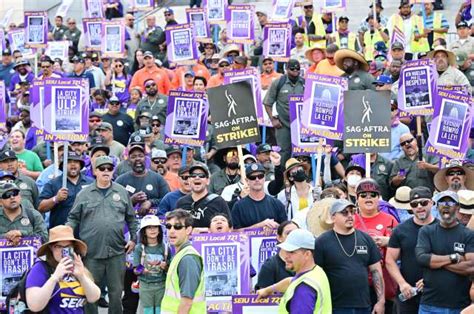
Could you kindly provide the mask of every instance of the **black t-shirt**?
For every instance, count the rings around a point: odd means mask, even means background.
[[[235,229],[246,228],[263,221],[267,219],[273,219],[279,224],[287,220],[287,217],[284,205],[278,200],[270,196],[266,195],[263,199],[259,201],[254,200],[248,196],[235,203],[232,209],[232,221]]]
[[[423,278],[423,272],[422,268],[418,263],[416,259],[415,250],[419,231],[422,226],[415,224],[412,217],[397,226],[393,231],[388,244],[388,247],[400,249],[400,258],[401,264],[400,271],[405,280],[412,286],[414,287],[419,279]],[[432,223],[437,223],[436,218]]]
[[[255,287],[256,290],[268,287],[288,277],[294,276],[294,273],[287,271],[285,267],[285,263],[277,253],[276,255],[272,256],[265,261],[260,270],[258,275],[258,279],[257,283]]]
[[[423,267],[424,291],[420,303],[433,306],[449,308],[463,308],[468,306],[471,302],[469,295],[471,283],[469,276],[465,276],[459,275],[444,268],[432,269]],[[463,255],[467,253],[474,253],[474,231],[468,229],[464,226],[460,224],[452,228],[447,229],[442,227],[438,222],[421,228],[419,232],[416,253],[417,256],[424,253],[429,253],[437,255],[448,255],[456,253]]]
[[[127,147],[129,139],[131,135],[134,131],[134,125],[133,120],[127,113],[120,112],[116,115],[112,115],[107,113],[102,116],[103,121],[110,123],[113,127],[113,139]]]
[[[330,286],[332,299],[332,304],[333,308],[366,308],[371,306],[368,275],[369,273],[368,266],[372,265],[380,261],[382,257],[375,243],[369,235],[361,231],[357,230],[353,233],[349,235],[337,235],[346,253],[350,254],[354,251],[355,236],[357,236],[356,251],[352,257],[348,257],[342,250],[333,230],[325,231],[316,241],[315,250],[315,260],[316,264],[323,268],[328,278]]]
[[[176,208],[179,208],[190,211],[192,216],[194,219],[193,227],[206,228],[210,226],[211,219],[215,214],[219,213],[223,213],[230,217],[229,209],[226,202],[222,197],[218,196],[209,201],[205,198],[214,194],[207,194],[206,196],[195,202],[190,194],[189,194],[182,197],[177,201]]]

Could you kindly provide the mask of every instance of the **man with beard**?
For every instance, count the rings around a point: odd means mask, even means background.
[[[339,49],[334,55],[334,59],[337,67],[345,72],[341,77],[347,77],[349,81],[349,90],[363,90],[370,89],[375,90],[375,86],[373,83],[375,80],[373,76],[368,73],[369,67],[367,62],[362,55],[355,51],[348,49]]]
[[[216,194],[212,193],[209,193],[208,189],[209,181],[210,181],[209,176],[210,173],[208,167],[204,164],[199,162],[192,165],[189,169],[189,177],[191,188],[191,193],[180,198],[176,204],[176,208],[180,208],[190,212],[194,220],[193,227],[198,231],[206,231],[209,226],[211,221],[211,217],[218,213],[223,213],[230,216],[229,209],[224,199]]]
[[[234,148],[227,148],[219,150],[216,154],[214,158],[216,164],[221,167],[221,170],[213,174],[210,179],[209,190],[210,193],[215,193],[220,195],[226,186],[239,182],[241,178],[240,176],[239,159],[237,150],[234,146]]]
[[[74,203],[77,194],[85,187],[93,182],[93,180],[81,174],[80,170],[84,167],[84,162],[81,156],[72,151],[68,151],[67,168],[67,179],[65,188],[62,187],[64,173],[48,182],[44,187],[40,195],[38,210],[43,213],[50,211],[49,228],[52,228],[58,225],[62,225],[66,223],[68,215]],[[63,169],[63,162],[61,161],[58,168]]]
[[[444,191],[448,190],[450,191],[457,192],[460,190],[474,190],[474,171],[468,167],[463,165],[461,161],[452,159],[448,163],[445,167],[437,172],[434,177],[434,185],[438,191]]]
[[[112,96],[108,103],[108,109],[107,113],[102,116],[102,120],[109,123],[114,126],[113,129],[113,138],[123,145],[127,145],[128,140],[130,136],[134,131],[134,126],[133,119],[126,113],[120,111],[121,107],[120,101],[116,96]]]
[[[179,177],[179,185],[178,189],[169,193],[165,195],[160,203],[158,215],[160,216],[166,214],[166,213],[175,209],[178,200],[191,192],[190,179],[189,171],[189,167],[185,166],[186,167],[181,167],[178,173]]]
[[[42,80],[53,78],[61,78],[61,75],[54,73],[53,68],[54,61],[48,56],[45,56],[40,59],[40,64],[42,72],[43,72],[39,79]]]
[[[413,212],[413,217],[403,222],[394,229],[389,241],[385,261],[387,270],[396,282],[399,288],[397,294],[401,292],[407,300],[403,302],[396,298],[398,313],[417,314],[421,295],[420,291],[423,286],[423,270],[416,260],[415,249],[419,231],[422,226],[437,223],[437,221],[431,214],[431,209],[433,205],[432,196],[432,192],[426,187],[416,187],[410,191],[410,206]],[[413,288],[417,289],[418,294],[414,296]],[[401,267],[398,266],[398,261],[401,261]]]
[[[438,313],[458,313],[464,308],[471,304],[469,293],[471,282],[469,277],[474,271],[474,232],[468,229],[457,221],[456,213],[459,209],[459,199],[457,193],[450,191],[445,191],[434,195],[434,200],[440,215],[440,222],[422,227],[419,232],[417,244],[415,250],[417,262],[423,267],[423,278],[424,286],[419,309],[419,314]]]
[[[165,151],[163,150],[158,149],[154,149],[152,150],[151,163],[151,170],[152,170],[158,173],[162,176],[165,176],[168,171],[167,166],[166,168],[166,163],[168,159]]]
[[[158,116],[160,123],[164,125],[166,117],[166,112],[168,100],[167,96],[158,92],[156,83],[153,79],[149,79],[144,82],[146,96],[137,104],[136,113],[137,118],[144,112],[149,112],[151,116]]]
[[[30,64],[26,59],[18,59],[14,65],[14,69],[16,73],[12,75],[10,82],[9,89],[11,93],[12,91],[15,96],[17,92],[19,90],[19,86],[20,82],[26,81],[31,84],[34,78],[34,73],[28,70],[28,68]]]
[[[136,72],[133,76],[130,85],[129,89],[131,90],[137,86],[142,92],[146,90],[146,84],[150,79],[156,84],[157,90],[160,94],[167,95],[169,92],[171,85],[169,77],[167,73],[164,69],[160,68],[156,65],[155,60],[153,53],[149,51],[145,51],[143,55],[143,59],[144,67]],[[164,121],[161,122],[164,123]]]
[[[63,23],[63,17],[58,15],[58,16],[55,17],[55,25],[51,31],[54,41],[59,41],[63,40],[64,36],[64,34],[67,30],[68,28]]]
[[[329,211],[333,225],[333,230],[329,230],[320,235],[316,241],[314,255],[316,264],[323,268],[329,280],[333,309],[333,313],[371,313],[371,300],[369,286],[369,271],[372,276],[372,280],[377,294],[381,296],[372,313],[383,313],[384,305],[384,283],[381,265],[381,255],[373,239],[366,233],[354,228],[354,221],[356,213],[356,206],[344,199],[338,199],[332,205]]]
[[[390,175],[389,182],[393,189],[397,189],[399,186],[404,185],[414,188],[418,186],[427,186],[432,192],[434,189],[433,176],[438,170],[438,164],[439,158],[432,155],[424,154],[426,160],[419,161],[418,155],[419,151],[417,141],[411,133],[406,133],[400,136],[399,142],[404,154],[399,158],[394,160],[394,163]]]
[[[471,86],[469,81],[465,75],[457,68],[456,57],[454,53],[448,50],[442,46],[437,46],[431,51],[427,54],[428,58],[433,59],[439,76],[437,80],[437,86],[450,85],[448,86],[458,85],[462,86],[468,90],[470,90]]]
[[[34,149],[38,142],[38,137],[36,134],[37,128],[32,126],[32,123],[30,115],[30,106],[24,107],[20,110],[20,116],[19,114],[20,121],[17,122],[12,129],[11,131],[18,130],[22,131],[25,136],[25,147],[28,151]],[[39,142],[42,143],[42,139],[40,139]]]
[[[260,144],[257,148],[256,160],[262,165],[265,170],[265,181],[271,181],[275,179],[275,167],[272,162],[271,157],[270,157],[272,153],[272,148],[270,144],[264,143],[266,144]]]
[[[144,216],[148,214],[156,214],[161,200],[169,191],[168,185],[161,175],[153,171],[147,170],[145,166],[145,151],[143,145],[133,145],[130,148],[128,157],[133,170],[121,175],[116,179],[116,183],[122,185],[129,193],[133,205],[139,215]]]

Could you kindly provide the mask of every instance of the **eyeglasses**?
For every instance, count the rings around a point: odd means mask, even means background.
[[[288,68],[288,70],[293,71],[300,71],[300,67],[292,67]]]
[[[400,146],[406,146],[413,142],[414,138],[410,138],[412,139],[409,139],[400,143]]]
[[[361,197],[362,198],[366,198],[370,195],[371,198],[375,198],[378,197],[379,194],[376,192],[362,192],[357,195]]]
[[[356,208],[352,208],[350,209],[347,208],[339,212],[341,214],[346,217],[350,214],[353,215],[355,215],[356,210],[354,209]]]
[[[17,190],[14,190],[6,192],[2,195],[2,199],[6,200],[12,197],[14,197],[18,196],[20,192]]]
[[[446,176],[459,176],[463,175],[464,177],[465,173],[465,172],[461,170],[453,170],[455,171],[450,171],[446,173]]]
[[[123,68],[123,65],[122,64],[118,64],[114,67],[119,68]]]
[[[151,126],[154,127],[160,127],[160,124],[158,123],[152,123]]]
[[[168,159],[160,158],[156,158],[158,159],[154,159],[153,162],[155,164],[165,164],[167,160]]]
[[[259,175],[250,176],[246,177],[251,181],[255,181],[257,179],[261,180],[262,179],[266,176],[263,174],[257,174]]]
[[[184,181],[187,181],[190,177],[190,175],[183,175],[179,177]]]
[[[106,172],[112,172],[114,168],[111,166],[99,166],[97,169],[102,172],[108,171]]]
[[[459,204],[454,201],[447,201],[441,202],[442,201],[438,202],[437,203],[437,207],[453,207],[458,205]]]
[[[165,224],[165,228],[168,230],[171,230],[173,228],[176,230],[180,230],[186,227],[185,225],[179,224],[174,225],[167,223],[169,224]]]
[[[190,174],[189,177],[194,178],[198,178],[202,179],[207,178],[207,175],[204,173],[192,173],[194,174]]]
[[[89,122],[92,123],[100,123],[101,121],[101,119],[89,119]]]
[[[429,200],[421,200],[419,201],[412,201],[410,202],[410,206],[413,208],[417,208],[420,204],[423,207],[427,206],[429,204]]]

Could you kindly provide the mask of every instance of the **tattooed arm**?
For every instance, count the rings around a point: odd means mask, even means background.
[[[372,313],[373,314],[382,314],[384,313],[385,303],[385,297],[384,292],[385,294],[384,282],[382,272],[381,262],[377,262],[369,266],[369,269],[372,275],[372,280],[377,297],[377,302],[374,306]]]

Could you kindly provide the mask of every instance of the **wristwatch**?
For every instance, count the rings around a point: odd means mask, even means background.
[[[452,264],[456,264],[460,262],[460,260],[461,256],[457,253],[452,253],[454,254],[450,254],[449,256],[451,263]]]

